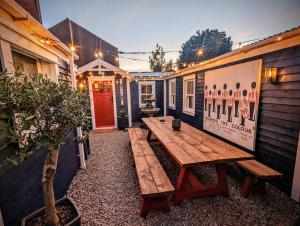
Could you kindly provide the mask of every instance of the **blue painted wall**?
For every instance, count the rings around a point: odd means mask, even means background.
[[[185,122],[197,128],[202,129],[203,125],[203,107],[204,85],[204,74],[202,73],[203,74],[198,74],[197,73],[196,78],[195,109],[195,116],[193,116],[186,114],[182,112],[183,104],[183,77],[181,76],[176,78],[176,109],[174,110],[168,107],[168,111],[167,114],[175,117],[180,118]],[[168,79],[167,86],[167,94],[169,91],[169,81]],[[167,104],[168,102],[170,100],[167,100]],[[168,94],[167,97],[169,96]]]
[[[131,86],[131,94],[132,112],[132,118],[133,122],[139,121],[141,118],[140,110],[139,105],[139,98],[138,87],[138,83],[134,81],[135,82],[131,82],[130,88]],[[163,81],[161,80],[157,80],[159,81],[155,81],[156,102],[156,106],[161,109],[159,115],[163,115],[163,109],[164,107],[163,102],[164,98],[163,89]]]

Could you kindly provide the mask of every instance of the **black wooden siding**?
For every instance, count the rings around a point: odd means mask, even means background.
[[[115,83],[116,91],[116,104],[117,110],[117,114],[118,116],[121,109],[121,104],[120,87],[120,83],[119,81]],[[124,79],[126,78],[122,79],[123,87],[123,94],[124,104],[124,108],[128,115],[128,107],[127,94],[127,90],[126,79]]]
[[[138,83],[136,82],[131,82],[130,86],[131,88],[131,98],[132,116],[132,121],[135,122],[140,120],[141,118],[140,110],[139,106],[139,102]],[[164,105],[163,101],[164,101],[163,85],[163,81],[161,80],[156,80],[155,83],[156,101],[156,106],[160,108],[160,115],[163,115]]]
[[[274,182],[277,187],[288,193],[291,191],[294,169],[297,147],[298,137],[300,126],[300,46],[297,46],[270,53],[234,63],[235,64],[246,62],[252,60],[259,59],[263,59],[263,69],[271,67],[277,67],[279,76],[277,84],[270,84],[269,80],[264,75],[264,71],[262,71],[262,75],[260,101],[257,132],[255,156],[258,160],[283,173],[284,175],[282,179]],[[197,128],[203,129],[203,116],[204,74],[206,70],[195,73],[197,74],[196,93],[196,113],[195,117],[190,116],[182,113],[182,76],[176,78],[176,110],[168,109],[168,114],[175,117],[179,117],[184,121]],[[168,89],[168,81],[167,83],[167,91]],[[234,65],[230,64],[225,66]],[[217,68],[211,68],[210,70]]]

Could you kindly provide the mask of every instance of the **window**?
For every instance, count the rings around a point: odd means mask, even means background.
[[[154,99],[155,97],[155,81],[141,81],[138,83],[139,91],[139,107],[145,107],[146,105],[145,99],[153,97]],[[153,106],[155,106],[155,102],[154,101]]]
[[[170,79],[169,82],[169,107],[173,109],[177,108],[176,107],[176,79]]]
[[[191,75],[189,76],[185,76],[183,79],[183,112],[187,114],[189,114],[193,116],[195,115],[195,75]]]
[[[15,67],[17,68],[23,73],[27,75],[32,75],[37,74],[38,70],[37,69],[37,60],[24,54],[14,51],[12,51],[13,62]]]

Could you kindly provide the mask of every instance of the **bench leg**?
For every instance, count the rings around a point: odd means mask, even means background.
[[[147,140],[149,143],[151,140],[151,138],[152,132],[149,130],[148,129]]]
[[[143,197],[141,202],[140,215],[142,217],[146,217],[149,211],[153,209],[163,209],[165,213],[170,211],[169,203],[168,205],[168,200],[167,196],[163,196],[161,197],[157,197],[145,198]]]
[[[241,190],[241,194],[243,197],[247,197],[251,188],[253,184],[253,180],[254,180],[253,176],[248,174],[248,175],[245,176]]]

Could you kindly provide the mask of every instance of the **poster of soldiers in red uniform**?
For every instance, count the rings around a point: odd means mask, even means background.
[[[259,102],[259,96],[261,72],[261,60],[252,61],[205,72],[205,81],[204,110],[203,125],[204,129],[237,144],[250,150],[254,150],[255,144],[257,117]]]

